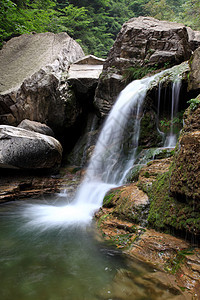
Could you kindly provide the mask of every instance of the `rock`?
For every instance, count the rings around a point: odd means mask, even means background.
[[[190,60],[190,69],[189,78],[189,82],[188,86],[189,90],[196,90],[200,89],[200,46],[199,48],[195,50]]]
[[[174,148],[166,148],[163,147],[159,148],[155,148],[143,149],[139,154],[135,162],[135,163],[140,165],[141,164],[146,164],[150,162],[151,161],[166,158],[171,157],[174,153]]]
[[[139,223],[141,220],[145,210],[148,205],[148,197],[143,191],[138,188],[136,183],[134,183],[127,186],[123,186],[116,188],[112,189],[108,192],[104,198],[103,203],[103,207],[110,208],[112,208],[112,213],[116,216],[123,220],[127,220],[135,223]]]
[[[127,291],[128,287],[132,286],[132,280],[135,284],[139,283],[142,284],[143,279],[147,284],[153,280],[155,288],[156,283],[165,291],[172,293],[171,295],[161,295],[158,291],[158,300],[162,296],[167,299],[196,299],[200,296],[199,287],[199,271],[200,263],[199,256],[200,252],[199,248],[192,250],[191,245],[186,241],[168,234],[157,232],[155,230],[147,228],[143,228],[130,222],[123,220],[118,216],[116,217],[113,213],[111,208],[102,208],[96,215],[98,223],[98,227],[104,239],[109,241],[124,252],[129,259],[133,259],[132,263],[135,271],[138,259],[140,262],[140,273],[139,278],[136,277],[132,278],[131,273],[128,274],[129,281],[128,284],[126,278],[121,277],[119,281],[114,280],[114,286],[109,287],[110,295],[114,298],[124,299],[122,294],[116,294],[117,288],[122,280],[126,285],[125,284],[123,291]],[[144,279],[141,273],[141,262],[148,263],[153,269],[149,275],[146,267],[144,271]],[[166,288],[169,282],[170,288]],[[131,300],[135,294],[130,297]],[[146,292],[144,296],[147,296]]]
[[[14,127],[5,125],[0,125],[0,168],[29,169],[54,168],[58,167],[61,161],[62,155],[62,146],[55,138],[38,133],[19,128]]]
[[[188,33],[190,46],[192,50],[193,51],[195,51],[199,46],[200,48],[200,31],[194,31],[189,27],[187,27],[187,31]]]
[[[92,113],[91,112],[88,116],[86,126],[81,136],[70,153],[67,157],[67,161],[70,165],[74,165],[83,167],[84,166],[88,163],[91,156],[97,140],[99,133],[98,127],[99,125],[97,116]]]
[[[82,48],[70,37],[65,33],[54,34],[52,33],[28,34],[14,38],[7,42],[0,52],[0,124],[18,125],[24,119],[33,120],[44,123],[51,127],[56,132],[62,130],[62,128],[71,126],[75,121],[80,112],[76,102],[68,91],[68,85],[63,81],[62,72],[68,70],[69,64],[84,56]],[[72,115],[67,117],[67,112]]]
[[[140,17],[131,19],[124,24],[105,62],[103,72],[100,79],[96,93],[95,100],[95,104],[99,110],[100,114],[104,116],[108,113],[120,90],[122,90],[126,84],[125,80],[122,80],[125,75],[127,70],[133,74],[140,73],[137,78],[142,77],[154,69],[181,63],[182,62],[189,59],[191,54],[191,50],[188,38],[187,28],[184,25],[165,21],[160,21],[150,17]]]
[[[18,126],[18,128],[26,129],[27,130],[36,132],[46,135],[54,137],[54,133],[53,133],[52,129],[45,124],[40,123],[40,122],[31,121],[27,119],[23,120]]]
[[[60,168],[58,173],[57,171],[55,174],[55,170],[43,169],[44,170],[38,169],[33,170],[27,169],[12,169],[11,173],[9,169],[4,169],[0,174],[0,203],[6,203],[4,202],[14,201],[18,199],[34,197],[35,198],[44,195],[50,194],[55,196],[54,201],[62,201],[62,195],[66,198],[66,192],[69,197],[74,195],[75,190],[80,182],[80,176],[76,173],[75,175],[70,172],[65,168]],[[60,193],[59,197],[56,199],[55,193]],[[43,198],[47,204],[49,198]]]
[[[171,186],[170,190],[175,196],[182,199],[186,199],[194,205],[200,200],[200,94],[197,98],[192,100],[193,102],[190,106],[186,111],[184,115],[184,122],[185,124],[179,140],[179,148],[176,149],[171,178]]]
[[[103,65],[104,59],[101,59],[96,57],[92,55],[88,55],[71,64],[68,73],[67,80],[69,84],[73,89],[77,99],[79,99],[84,111],[84,109],[87,103],[87,106],[92,106],[94,98],[95,92],[98,82],[99,77],[103,69]]]
[[[195,207],[200,200],[200,96],[196,99],[199,99],[199,103],[196,109],[193,110],[189,107],[185,115],[185,125],[182,133],[179,140],[179,148],[176,150],[171,177],[171,185],[170,189],[174,196],[182,199],[182,202],[185,198],[189,202]]]

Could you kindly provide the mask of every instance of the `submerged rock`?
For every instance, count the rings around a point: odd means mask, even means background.
[[[17,126],[23,119],[28,119],[38,121],[47,124],[56,132],[60,131],[64,127],[70,126],[75,122],[76,118],[80,112],[76,102],[68,91],[68,85],[62,82],[62,72],[67,71],[69,64],[84,56],[82,48],[66,33],[62,33],[56,34],[47,32],[38,34],[27,34],[14,38],[7,42],[0,53],[0,123]],[[70,110],[68,118],[66,112]]]
[[[54,138],[49,136],[34,132],[19,128],[4,125],[0,125],[0,168],[28,169],[55,168],[59,166],[61,161],[62,155],[62,147],[60,143]]]

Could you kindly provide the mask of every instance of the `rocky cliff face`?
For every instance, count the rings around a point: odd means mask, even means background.
[[[200,94],[190,105],[185,114],[185,125],[179,140],[179,146],[176,152],[172,171],[171,180],[171,191],[174,195],[180,199],[188,201],[194,206],[196,202],[200,200]]]
[[[200,90],[200,56],[200,46],[199,48],[195,50],[190,60],[190,68],[191,70],[189,76],[189,89],[192,90]]]
[[[192,52],[191,45],[186,27],[181,24],[163,21],[160,21],[150,17],[140,17],[138,18],[133,18],[124,24],[112,48],[104,65],[104,70],[99,81],[99,84],[96,92],[95,103],[101,116],[107,115],[118,94],[124,87],[128,83],[124,81],[124,77],[141,78],[149,72],[160,68],[178,64],[189,59]]]
[[[50,33],[43,33],[39,34],[23,35],[19,37],[11,39],[3,48],[0,52],[0,124],[18,125],[24,119],[28,119],[48,124],[57,133],[63,126],[67,127],[72,125],[80,111],[76,101],[68,91],[68,87],[66,83],[62,81],[61,73],[68,69],[70,63],[78,59],[84,55],[83,51],[79,45],[65,33],[56,34]],[[70,117],[66,115],[66,110],[71,111]]]

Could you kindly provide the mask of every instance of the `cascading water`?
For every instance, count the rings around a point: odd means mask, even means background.
[[[157,129],[159,133],[162,137],[163,139],[163,143],[165,148],[172,148],[176,146],[177,140],[177,136],[174,132],[174,119],[177,115],[178,111],[179,100],[181,85],[181,79],[177,76],[172,83],[171,94],[171,105],[170,109],[171,113],[170,120],[170,130],[168,134],[166,134],[159,129],[159,122],[160,112],[161,100],[162,82],[159,83],[158,90],[158,96],[157,115]],[[166,90],[165,88],[164,102],[167,100]]]
[[[182,80],[178,79],[172,83],[172,93],[171,110],[171,119],[170,132],[167,136],[164,145],[164,147],[171,148],[171,147],[175,147],[177,142],[177,137],[173,130],[174,128],[173,122],[175,117],[176,117],[178,110],[179,98],[181,86],[181,81]]]
[[[43,230],[56,226],[59,227],[74,225],[88,224],[92,219],[94,212],[102,205],[102,201],[107,191],[112,188],[122,184],[126,173],[133,164],[135,159],[135,153],[137,148],[140,128],[140,121],[142,114],[142,105],[147,91],[154,78],[159,75],[155,75],[141,80],[137,80],[128,85],[120,94],[105,123],[98,140],[92,157],[89,164],[85,177],[76,194],[72,202],[65,206],[37,205],[28,205],[24,211],[24,217],[28,219],[26,226],[36,226]],[[128,129],[128,125],[135,128],[130,134]],[[129,124],[130,119],[134,119],[133,124]],[[135,118],[130,118],[131,115]]]

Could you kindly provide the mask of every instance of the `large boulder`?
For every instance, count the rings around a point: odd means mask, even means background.
[[[62,147],[60,143],[54,138],[49,136],[38,133],[15,127],[11,126],[4,125],[0,125],[0,168],[28,169],[54,168],[58,167],[61,161],[62,155]]]
[[[189,38],[190,48],[191,46],[192,51],[195,51],[199,46],[200,48],[200,31],[194,31],[189,27],[187,27],[188,34]]]
[[[199,48],[195,50],[190,60],[190,66],[189,83],[189,90],[196,90],[200,89],[200,46]]]
[[[83,51],[79,44],[72,39],[67,33],[62,33],[56,34],[52,33],[28,34],[14,38],[7,42],[0,53],[0,124],[7,124],[16,126],[24,119],[29,119],[45,123],[57,132],[62,128],[71,126],[75,121],[80,112],[77,102],[68,90],[67,84],[63,81],[62,72],[68,70],[69,65],[84,55]]]
[[[104,69],[97,88],[95,100],[95,104],[100,112],[101,116],[107,115],[118,94],[124,87],[127,83],[126,78],[130,76],[139,78],[151,71],[157,69],[178,64],[190,58],[192,52],[190,42],[189,44],[188,31],[184,25],[176,23],[164,21],[160,21],[150,17],[141,17],[131,19],[124,24],[112,48],[104,65]]]

